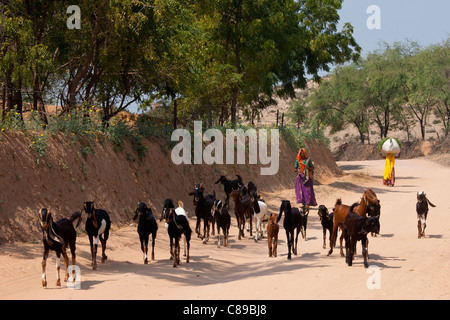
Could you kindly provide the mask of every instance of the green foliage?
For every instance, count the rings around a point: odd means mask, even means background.
[[[33,142],[29,145],[29,149],[30,148],[37,152],[37,153],[40,157],[44,157],[46,153],[47,145],[47,140],[48,138],[47,134],[43,133],[38,133],[32,141]]]
[[[331,77],[325,80],[309,99],[312,114],[318,117],[332,127],[332,133],[341,130],[348,124],[354,125],[359,131],[361,143],[368,139],[369,125],[374,123],[378,126],[380,139],[385,138],[392,127],[400,128],[407,131],[409,137],[410,128],[414,120],[419,124],[422,131],[422,138],[425,139],[425,127],[432,109],[444,125],[444,133],[448,135],[448,125],[450,121],[450,109],[449,105],[450,97],[448,70],[450,52],[448,40],[440,45],[435,45],[423,49],[416,43],[408,41],[391,45],[385,44],[378,51],[370,53],[366,59],[362,59],[358,64],[352,64],[336,68]]]

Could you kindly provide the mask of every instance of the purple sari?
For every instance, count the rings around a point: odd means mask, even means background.
[[[296,178],[295,184],[295,188],[297,204],[301,203],[305,206],[317,206],[317,204],[313,188],[313,179],[310,177],[306,184],[303,184],[303,180],[304,174],[300,172]]]

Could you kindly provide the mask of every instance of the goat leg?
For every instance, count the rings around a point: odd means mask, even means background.
[[[75,250],[73,250],[72,253],[72,265],[75,266],[76,266],[76,257]],[[75,270],[76,269],[72,270],[72,280],[75,284],[76,278],[76,274]]]
[[[333,224],[333,229],[330,235],[330,249],[327,255],[330,256],[333,252],[333,248],[335,244],[336,243],[337,235],[337,226],[336,228]],[[334,245],[332,245],[333,243]]]
[[[298,255],[297,249],[298,245],[298,240],[299,230],[297,229],[296,237],[295,240],[294,255]]]
[[[189,258],[190,258],[189,254],[190,246],[190,241],[186,240],[187,244],[187,254],[186,263],[189,263]]]
[[[93,235],[92,237],[90,234],[89,238],[91,253],[91,266],[93,270],[96,270],[97,266],[96,260],[97,246],[97,240],[95,244],[94,243]]]
[[[56,278],[57,276],[56,286],[61,286],[60,273],[60,255],[58,252],[56,260]]]
[[[48,257],[49,251],[49,249],[45,248],[43,256],[42,264],[42,285],[43,287],[47,287],[46,272],[46,262]]]
[[[91,247],[92,261],[92,266],[93,270],[96,270],[97,268],[97,263],[96,258],[98,245],[96,244],[95,243],[93,247]]]
[[[64,282],[67,282],[69,277],[68,270],[69,262],[68,255],[67,255],[65,246],[63,246],[63,252],[62,252],[65,265],[65,275]]]
[[[155,259],[154,254],[155,241],[156,237],[156,233],[155,231],[152,235],[152,252],[151,259],[153,260]]]
[[[270,236],[268,239],[268,243],[269,257],[272,257],[273,250],[272,245],[272,239]]]
[[[421,221],[419,219],[418,224],[418,238],[420,239],[422,235],[421,225]]]
[[[290,260],[291,260],[291,250],[293,242],[293,233],[291,238],[291,233],[290,235],[289,231],[286,231],[287,242],[288,246],[288,255],[287,259]]]
[[[220,248],[220,242],[221,238],[220,233],[220,228],[218,225],[217,230],[217,238],[218,240],[217,247]],[[224,245],[225,243],[225,234],[224,236]]]
[[[340,251],[341,257],[345,257],[344,253],[343,252],[343,245],[342,247],[343,239],[343,234],[341,234],[340,239]]]
[[[275,259],[277,256],[278,241],[278,237],[275,237],[273,240],[273,255]]]
[[[101,236],[100,239],[102,247],[102,258],[101,262],[104,263],[105,263],[105,262],[108,258],[105,253],[106,249],[106,240],[104,240]]]
[[[363,238],[361,241],[362,245],[362,252],[364,260],[364,267],[367,268],[368,268],[368,259],[367,242],[367,238]]]
[[[177,257],[176,253],[178,241],[175,237],[175,239],[171,238],[170,244],[171,250],[171,254],[173,258],[173,266],[174,268],[177,267]],[[175,240],[175,243],[173,243],[173,240]]]

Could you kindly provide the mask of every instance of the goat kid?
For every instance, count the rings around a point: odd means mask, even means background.
[[[138,231],[142,251],[144,256],[144,264],[148,264],[148,247],[149,237],[152,233],[152,247],[151,260],[154,260],[154,249],[158,226],[151,210],[146,203],[138,202],[138,206],[137,206],[133,220],[139,218],[138,222],[137,233]]]
[[[425,237],[426,220],[429,209],[428,204],[432,207],[436,207],[435,205],[430,202],[426,196],[425,192],[422,191],[417,193],[417,201],[416,208],[418,224],[418,238]]]
[[[106,243],[109,237],[109,233],[111,225],[109,214],[105,210],[101,209],[95,209],[95,201],[89,201],[84,203],[83,210],[87,213],[87,217],[85,226],[85,230],[88,235],[90,244],[91,254],[92,259],[91,264],[93,270],[97,270],[97,262],[96,258],[97,252],[98,242],[99,238],[102,246],[102,258],[101,262],[104,263],[108,259],[105,253],[106,249]]]
[[[379,217],[367,217],[361,216],[354,212],[353,213],[354,208],[359,204],[355,203],[348,209],[348,213],[345,219],[343,230],[343,234],[345,239],[346,253],[346,262],[348,266],[352,266],[353,259],[356,251],[356,247],[357,241],[361,241],[362,247],[362,252],[364,260],[364,267],[368,269],[368,260],[367,235],[370,231],[376,234],[379,234],[380,228]]]
[[[228,239],[229,231],[231,223],[231,218],[227,208],[227,204],[223,205],[223,201],[215,199],[211,212],[217,225],[218,239],[217,247],[220,248],[220,244],[221,238],[220,231],[222,228],[223,234],[223,247],[227,247],[228,243]]]
[[[268,243],[269,257],[277,257],[277,244],[278,240],[279,226],[277,221],[278,219],[278,214],[271,214],[268,219],[267,232]]]
[[[331,242],[331,236],[333,228],[333,214],[335,213],[329,213],[329,211],[325,205],[320,205],[318,209],[318,213],[321,223],[323,231],[323,248],[326,249],[326,230],[328,230],[330,235],[329,236],[330,248],[333,244]]]
[[[67,282],[69,277],[68,270],[69,264],[69,260],[66,252],[66,248],[69,247],[72,255],[72,265],[76,265],[76,256],[75,252],[76,248],[76,228],[81,222],[81,212],[75,212],[69,219],[65,218],[60,219],[54,223],[51,212],[47,208],[42,208],[39,212],[39,219],[43,234],[43,238],[44,250],[42,264],[42,286],[47,288],[46,269],[46,263],[50,250],[55,251],[57,257],[56,262],[57,277],[56,286],[61,286],[60,273],[60,257],[63,255],[65,266],[65,276],[64,281]],[[73,222],[78,219],[78,222],[76,227],[73,226]],[[72,274],[73,281],[75,282],[75,270]]]

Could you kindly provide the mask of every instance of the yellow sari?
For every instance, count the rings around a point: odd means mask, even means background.
[[[395,157],[393,153],[388,153],[386,156],[385,167],[384,172],[383,183],[386,185],[394,185],[394,179],[395,179],[393,175],[395,162]]]

